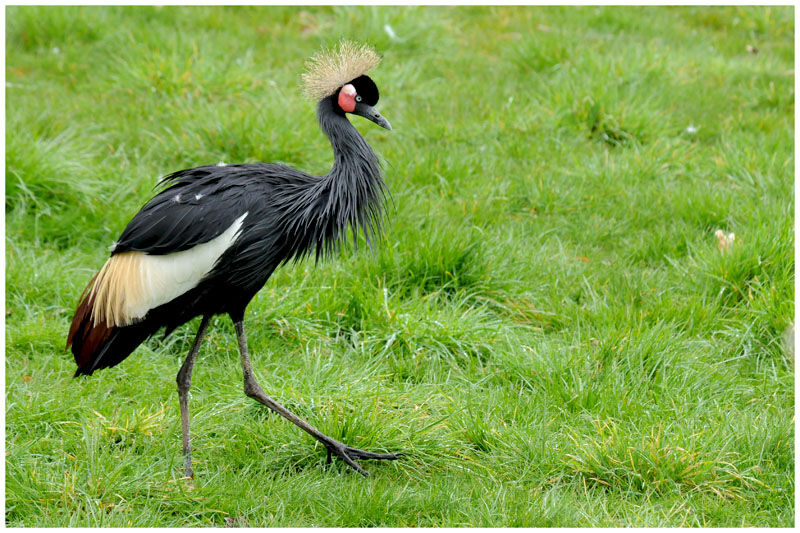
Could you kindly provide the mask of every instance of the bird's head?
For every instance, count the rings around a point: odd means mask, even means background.
[[[314,56],[307,62],[306,71],[303,75],[304,91],[308,97],[319,100],[330,98],[334,101],[334,109],[342,114],[350,113],[362,116],[384,128],[391,130],[390,124],[375,108],[379,98],[379,92],[375,82],[365,74],[380,62],[380,58],[371,47],[343,41],[337,50],[325,50]]]
[[[337,100],[336,104],[341,111],[345,113],[351,113],[362,116],[384,128],[391,130],[391,125],[374,107],[379,98],[379,92],[377,87],[373,80],[366,75],[362,75],[342,86],[337,93]]]

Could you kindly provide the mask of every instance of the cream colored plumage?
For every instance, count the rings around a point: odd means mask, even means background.
[[[111,256],[97,275],[91,289],[94,300],[92,319],[95,326],[102,323],[108,327],[127,326],[142,320],[150,310],[170,301],[195,287],[213,268],[217,261],[236,239],[247,213],[240,217],[224,232],[214,239],[184,251],[163,255],[152,255],[137,251],[124,252]]]
[[[306,71],[302,76],[304,93],[308,98],[318,100],[331,95],[341,86],[368,72],[379,64],[381,59],[375,50],[368,45],[355,43],[350,41],[341,41],[336,49],[323,50],[309,59],[306,63]]]

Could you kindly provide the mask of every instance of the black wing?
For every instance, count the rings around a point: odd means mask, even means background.
[[[128,224],[112,250],[112,254],[130,251],[139,251],[157,255],[179,252],[209,241],[218,236],[246,211],[256,197],[264,195],[269,186],[270,165],[262,164],[244,165],[207,166],[179,171],[163,178],[159,183],[169,185],[145,205]]]

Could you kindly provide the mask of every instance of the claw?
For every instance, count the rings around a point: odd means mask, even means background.
[[[362,468],[354,459],[395,460],[403,456],[403,453],[380,453],[370,452],[363,450],[346,446],[340,443],[334,441],[334,443],[325,443],[327,451],[327,462],[330,463],[332,454],[334,454],[345,462],[349,466],[361,474],[366,477],[371,474]]]

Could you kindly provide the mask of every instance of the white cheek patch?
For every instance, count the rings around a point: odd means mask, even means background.
[[[92,290],[94,297],[92,314],[94,325],[104,321],[108,326],[125,326],[143,319],[150,310],[169,302],[194,288],[213,268],[221,256],[237,239],[247,212],[234,221],[232,225],[216,238],[183,251],[164,255],[151,255],[140,252],[126,252],[112,256],[98,274]]]
[[[344,86],[343,85],[342,91],[346,96],[351,97],[355,97],[356,93],[356,90],[352,84],[348,84]]]

